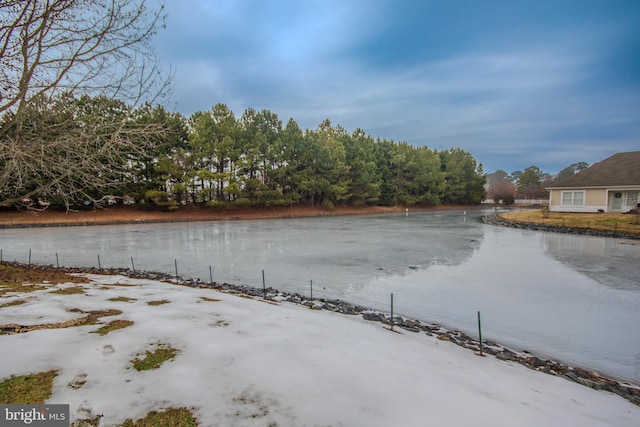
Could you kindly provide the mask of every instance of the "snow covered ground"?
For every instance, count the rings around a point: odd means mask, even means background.
[[[597,391],[560,378],[533,371],[520,365],[477,355],[456,345],[420,333],[392,332],[381,325],[358,317],[313,310],[299,305],[250,299],[206,289],[198,289],[124,277],[89,275],[84,294],[61,295],[42,290],[20,296],[27,303],[0,308],[0,324],[37,324],[61,322],[84,315],[68,311],[72,309],[90,310],[119,309],[122,315],[101,318],[104,323],[120,318],[135,322],[132,326],[100,336],[94,333],[101,325],[39,330],[0,337],[0,378],[54,369],[59,371],[49,403],[70,404],[73,419],[80,405],[89,406],[94,415],[102,414],[100,426],[115,425],[129,418],[143,418],[149,411],[172,407],[190,407],[202,426],[493,426],[640,426],[640,408],[613,394]],[[155,348],[155,344],[167,344],[181,352],[156,370],[137,372],[130,364],[136,355]],[[86,375],[86,383],[76,390],[68,386],[79,375]],[[161,299],[169,302],[161,305],[147,304]],[[5,304],[18,296],[4,297]],[[69,283],[55,288],[79,286]]]

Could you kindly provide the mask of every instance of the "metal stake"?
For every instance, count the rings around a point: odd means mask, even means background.
[[[393,293],[391,293],[391,315],[390,320],[391,324],[391,328],[393,331],[394,321],[394,308],[393,297]]]
[[[479,339],[480,347],[480,356],[483,356],[483,345],[482,341],[481,322],[481,318],[480,311],[477,312],[478,320]]]

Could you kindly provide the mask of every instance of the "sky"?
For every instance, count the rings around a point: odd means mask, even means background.
[[[130,326],[101,335],[95,333],[102,324],[43,330],[0,336],[4,351],[0,353],[0,379],[50,370],[58,370],[47,404],[69,404],[72,421],[100,416],[100,425],[121,425],[125,419],[142,419],[148,412],[181,407],[190,408],[202,426],[389,426],[447,425],[453,427],[475,425],[487,426],[636,427],[640,418],[640,407],[614,394],[597,390],[490,356],[479,357],[472,351],[422,333],[416,333],[396,328],[394,333],[379,323],[366,321],[360,316],[348,316],[279,301],[279,296],[268,302],[215,291],[120,276],[87,275],[86,283],[47,284],[45,288],[25,294],[6,293],[0,296],[0,324],[39,325],[66,321],[86,315],[70,309],[89,311],[116,309],[122,313],[99,319],[105,324],[118,319],[133,322]],[[179,351],[175,358],[152,370],[138,372],[132,366],[132,361],[164,345]],[[51,291],[81,286],[83,293],[58,294]],[[23,304],[10,304],[20,299]]]
[[[439,150],[459,147],[471,153],[488,173],[500,169],[510,172],[534,165],[553,175],[570,164],[583,161],[591,164],[618,152],[640,150],[640,2],[634,0],[485,0],[404,0],[165,0],[168,17],[166,28],[155,37],[155,48],[161,63],[175,71],[174,87],[167,107],[188,116],[197,111],[206,111],[219,102],[227,105],[238,117],[248,108],[275,112],[285,124],[291,117],[304,129],[315,129],[325,118],[351,132],[359,128],[372,136]]]

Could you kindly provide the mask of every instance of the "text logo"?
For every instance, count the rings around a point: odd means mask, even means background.
[[[24,426],[47,427],[69,427],[69,405],[65,404],[37,405],[17,405],[0,405],[0,427]]]

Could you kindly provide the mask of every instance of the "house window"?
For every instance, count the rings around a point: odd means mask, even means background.
[[[584,191],[563,191],[562,194],[562,206],[584,206]]]
[[[573,192],[573,205],[576,206],[583,206],[584,204],[584,192],[582,191],[576,191],[578,192]]]
[[[627,206],[630,207],[635,207],[638,203],[638,191],[630,191],[628,192],[627,193]]]

